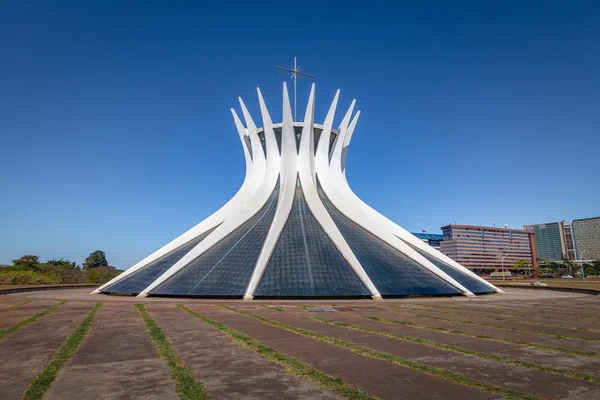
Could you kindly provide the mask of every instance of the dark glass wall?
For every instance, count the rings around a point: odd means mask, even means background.
[[[335,246],[315,218],[306,203],[301,187],[297,186],[293,205],[290,214],[255,293],[255,297],[365,297],[371,295],[367,289]]]
[[[410,246],[424,257],[458,282],[466,288],[473,293],[479,294],[486,293],[491,293],[495,291],[488,286],[474,278],[469,276],[438,260],[419,249],[407,243]]]
[[[244,294],[275,213],[279,189],[279,183],[270,198],[260,211],[227,236],[152,291],[150,295],[205,296],[228,297],[240,297]]]
[[[104,293],[121,293],[138,294],[172,266],[206,237],[216,228],[214,228],[194,239],[175,249],[125,278],[119,281],[102,291]]]
[[[369,277],[382,296],[433,295],[453,295],[461,292],[440,278],[348,218],[333,206],[323,191],[319,188],[319,194],[329,213]]]

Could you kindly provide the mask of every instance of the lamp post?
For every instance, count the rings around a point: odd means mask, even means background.
[[[503,274],[503,280],[505,280],[505,278],[506,278],[503,264],[504,260],[507,256],[508,255],[504,255],[501,260],[501,266]]]
[[[587,250],[582,250],[580,254],[580,259],[582,262],[581,271],[582,269],[582,277],[584,281],[585,279],[585,271],[583,261],[583,253]]]

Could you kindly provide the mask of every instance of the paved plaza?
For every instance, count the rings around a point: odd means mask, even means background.
[[[507,293],[469,298],[464,297],[364,300],[255,301],[125,297],[88,294],[89,289],[52,290],[0,295],[0,400],[35,398],[35,387],[43,399],[166,399],[191,398],[181,382],[182,371],[187,371],[205,396],[211,399],[537,399],[600,399],[600,296],[544,290],[506,288]],[[176,368],[164,349],[164,342],[174,356]],[[39,376],[53,376],[49,383]]]

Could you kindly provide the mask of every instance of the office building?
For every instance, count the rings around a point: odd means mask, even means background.
[[[426,233],[422,232],[424,233],[413,233],[414,237],[415,236],[435,249],[439,251],[441,248],[441,243],[443,240],[443,236],[442,234],[438,234]]]
[[[534,231],[482,226],[464,225],[447,225],[442,228],[443,240],[441,244],[441,251],[448,256],[467,268],[481,272],[489,272],[503,268],[509,270],[513,269],[515,264],[524,259],[532,267],[538,266]]]
[[[578,260],[600,260],[600,217],[593,218],[589,218],[573,220],[571,225],[572,229],[574,244],[575,258]]]
[[[570,232],[570,226],[564,221],[560,222],[555,222],[540,224],[528,225],[524,226],[524,229],[534,232],[537,252],[540,259],[550,261],[560,261],[564,259],[568,259],[567,235],[566,230],[568,230],[572,250],[572,238]]]

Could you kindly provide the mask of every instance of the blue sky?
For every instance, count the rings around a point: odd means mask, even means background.
[[[1,2],[0,7],[0,150],[0,264],[26,254],[37,254],[43,259],[63,257],[81,262],[92,250],[104,250],[110,263],[125,269],[212,213],[234,194],[244,178],[244,158],[229,110],[241,95],[258,121],[259,115],[255,87],[260,86],[275,120],[281,117],[281,84],[288,76],[272,66],[289,65],[296,55],[304,70],[317,76],[317,120],[322,120],[336,89],[341,88],[340,108],[346,109],[354,97],[362,113],[349,153],[347,174],[350,184],[365,201],[407,229],[435,232],[449,222],[515,226],[600,215],[600,6],[595,1],[551,2],[539,1],[475,2],[344,2],[344,6],[324,1],[286,2],[115,2],[54,1]],[[299,116],[304,110],[310,82],[301,80],[298,93]]]

